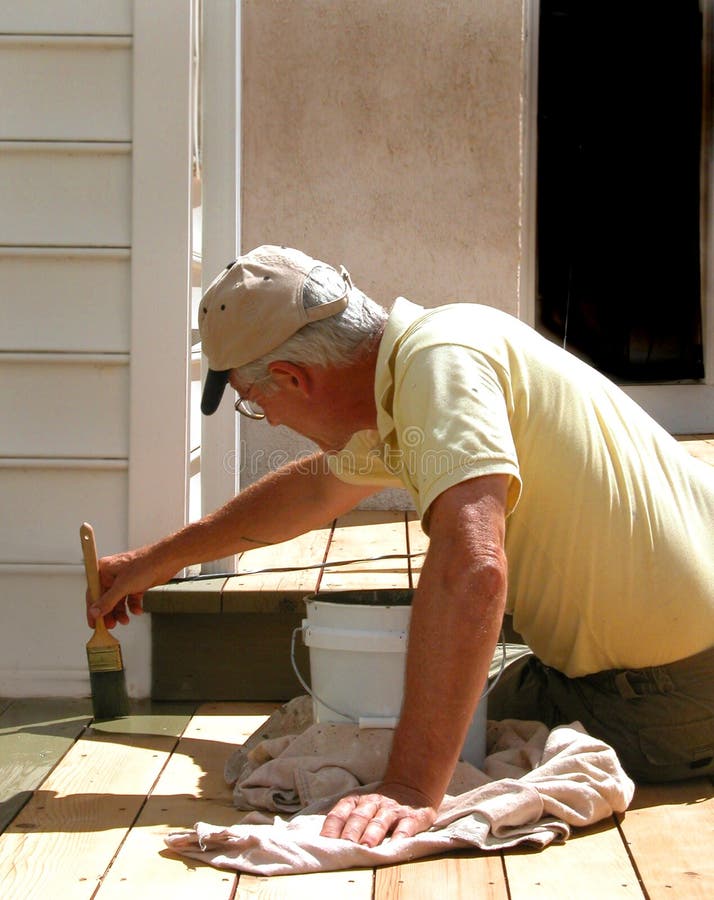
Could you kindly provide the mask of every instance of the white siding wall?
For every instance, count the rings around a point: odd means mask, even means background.
[[[132,441],[136,405],[129,400],[146,393],[151,349],[131,329],[140,327],[148,304],[144,284],[150,279],[161,296],[162,275],[136,264],[136,220],[161,201],[162,177],[156,177],[156,199],[144,190],[136,200],[138,132],[143,176],[154,166],[153,153],[169,172],[172,164],[160,139],[152,142],[152,119],[136,116],[136,93],[163,81],[162,56],[144,43],[141,60],[158,57],[158,68],[137,74],[136,20],[152,40],[170,18],[190,23],[190,2],[161,0],[25,0],[0,6],[0,306],[0,696],[87,695],[89,686],[84,647],[89,634],[83,624],[84,586],[78,530],[85,519],[94,525],[101,554],[123,550],[132,538],[132,518],[147,522],[146,505],[153,500],[150,483],[132,503],[130,456],[135,455],[144,473],[174,471],[177,456],[185,490],[185,441],[167,461],[144,419]],[[145,695],[149,682],[148,621],[121,632],[131,693]],[[186,350],[179,340],[178,356],[185,367],[176,387],[178,428],[167,422],[166,433],[185,432]],[[189,268],[183,223],[167,227],[163,236]],[[187,296],[182,298],[174,296],[176,328],[168,324],[165,332],[187,336]],[[181,524],[185,499],[180,488],[174,504],[167,502],[165,518],[175,527]],[[171,105],[170,89],[166,102],[185,133],[190,128],[187,111]],[[176,195],[187,195],[189,170],[179,150],[187,178],[173,181]],[[161,339],[152,353],[157,369],[162,367]],[[156,129],[168,130],[157,115]],[[181,47],[188,68],[189,49]]]

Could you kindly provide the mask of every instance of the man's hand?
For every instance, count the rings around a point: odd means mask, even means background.
[[[342,798],[327,816],[321,832],[321,836],[341,838],[371,847],[378,846],[389,834],[393,838],[410,837],[431,827],[436,818],[436,811],[427,797],[414,789],[396,784],[385,783],[380,785],[377,792],[365,795],[351,794]]]
[[[99,560],[100,581],[103,592],[98,604],[93,603],[88,590],[86,595],[87,609],[87,624],[93,629],[98,618],[103,615],[107,628],[114,628],[118,622],[124,625],[130,623],[129,612],[137,616],[143,612],[142,601],[145,590],[158,584],[164,583],[174,575],[175,571],[163,570],[150,561],[147,553],[140,551],[134,551],[106,557]]]

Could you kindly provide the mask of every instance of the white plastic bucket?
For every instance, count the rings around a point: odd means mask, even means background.
[[[306,597],[307,618],[303,620],[301,631],[304,643],[309,649],[311,688],[300,679],[313,698],[316,722],[357,722],[362,727],[395,727],[400,714],[404,689],[404,677],[412,592],[407,589],[340,592]],[[480,769],[484,762],[486,743],[487,699],[485,691],[473,717],[460,757]]]

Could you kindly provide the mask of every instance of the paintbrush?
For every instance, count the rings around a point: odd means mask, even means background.
[[[109,632],[101,615],[96,621],[94,634],[86,646],[89,670],[94,718],[98,720],[110,719],[128,715],[129,705],[120,644]],[[95,604],[102,594],[99,576],[97,552],[93,529],[90,524],[84,523],[80,529],[80,534],[87,582],[91,598]]]

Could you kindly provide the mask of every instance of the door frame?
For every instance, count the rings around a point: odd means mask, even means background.
[[[705,378],[697,382],[672,382],[622,386],[625,391],[669,432],[679,434],[714,434],[714,250],[711,245],[714,234],[714,76],[714,0],[700,0],[703,22],[703,98],[701,176],[701,285]],[[524,0],[524,75],[522,131],[523,174],[521,195],[522,217],[522,246],[521,251],[519,313],[521,319],[535,328],[536,322],[536,248],[537,126],[539,13],[540,0]]]

